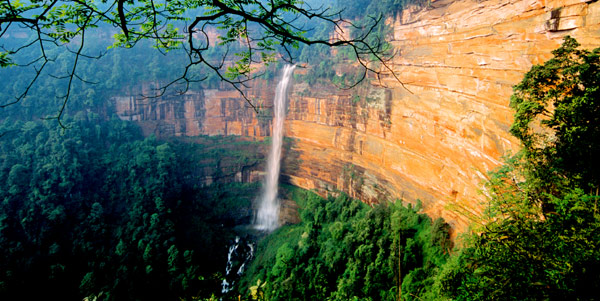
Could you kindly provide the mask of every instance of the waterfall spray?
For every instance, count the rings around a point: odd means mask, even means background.
[[[286,100],[288,87],[295,65],[286,65],[283,70],[283,74],[276,91],[274,102],[274,113],[272,137],[272,143],[268,158],[266,176],[266,181],[260,198],[260,202],[256,218],[256,228],[260,230],[271,231],[278,227],[279,207],[279,200],[277,199],[278,189],[278,181],[280,170],[281,153],[283,133],[283,127],[286,111]]]

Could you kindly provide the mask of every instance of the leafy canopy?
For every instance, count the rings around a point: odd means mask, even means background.
[[[241,295],[255,291],[254,284],[261,280],[266,281],[263,290],[265,300],[396,300],[401,296],[403,300],[435,299],[432,287],[433,278],[438,268],[446,262],[448,249],[452,247],[448,225],[440,219],[434,220],[419,212],[421,208],[420,204],[403,206],[401,201],[377,205],[372,208],[358,200],[351,200],[344,194],[324,199],[311,192],[305,192],[295,189],[291,198],[300,205],[301,224],[284,226],[258,243],[256,258],[249,266],[238,287]]]
[[[600,152],[600,78],[600,48],[590,51],[578,49],[579,43],[567,35],[562,46],[553,51],[554,57],[541,66],[534,66],[525,76],[522,82],[515,87],[515,92],[511,99],[511,107],[516,111],[514,123],[510,132],[522,142],[525,157],[533,165],[530,169],[534,177],[553,182],[559,182],[567,178],[586,190],[590,186],[596,188],[600,187],[600,161],[595,158]]]

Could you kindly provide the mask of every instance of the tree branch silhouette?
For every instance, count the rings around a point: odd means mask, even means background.
[[[84,0],[58,1],[33,1],[26,4],[8,0],[0,2],[0,39],[6,35],[10,26],[14,24],[36,36],[32,42],[14,49],[0,48],[0,63],[2,67],[33,66],[34,76],[22,92],[12,101],[0,105],[3,108],[17,103],[24,99],[43,72],[48,63],[54,60],[46,55],[47,45],[65,47],[74,41],[81,42],[77,51],[66,49],[74,55],[72,67],[67,76],[68,82],[60,110],[55,117],[63,127],[60,120],[70,97],[73,79],[88,82],[77,75],[77,63],[80,57],[93,58],[85,53],[85,34],[87,29],[107,24],[120,32],[115,35],[114,47],[133,47],[142,40],[150,40],[159,51],[184,50],[188,58],[180,76],[155,89],[155,94],[144,97],[159,97],[167,93],[168,89],[179,84],[184,85],[177,93],[186,93],[191,83],[205,80],[208,76],[194,77],[191,71],[195,66],[202,66],[215,74],[218,79],[236,89],[251,107],[257,111],[256,106],[244,91],[250,81],[261,75],[257,66],[263,66],[281,59],[289,63],[296,63],[297,58],[293,51],[301,45],[323,45],[329,47],[350,47],[363,71],[357,82],[348,87],[353,87],[367,78],[367,73],[373,73],[381,81],[381,73],[389,74],[402,84],[390,64],[392,54],[381,37],[376,36],[375,30],[382,21],[382,17],[370,17],[364,28],[343,18],[341,12],[322,6],[314,8],[300,0],[184,0],[162,1],[146,0],[132,1],[120,0],[96,2]],[[316,38],[306,34],[313,29],[315,21],[332,26],[339,32],[344,32],[344,26],[363,29],[354,31],[356,36],[345,38]],[[13,60],[26,48],[39,47],[39,56],[25,63],[16,64]],[[217,60],[208,53],[214,47],[224,48],[225,52]],[[214,38],[215,30],[219,35]]]

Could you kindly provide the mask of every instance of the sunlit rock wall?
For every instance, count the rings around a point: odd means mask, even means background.
[[[513,113],[508,106],[513,85],[519,82],[533,64],[540,64],[552,57],[551,51],[559,46],[565,35],[572,35],[586,48],[600,47],[600,3],[579,0],[547,1],[524,0],[460,1],[434,1],[426,10],[408,10],[399,15],[391,24],[393,28],[393,44],[399,53],[394,68],[407,89],[401,87],[391,79],[387,83],[394,87],[391,135],[403,149],[410,150],[412,154],[397,157],[395,165],[415,167],[401,171],[439,199],[428,209],[435,215],[449,216],[448,204],[478,213],[480,208],[477,203],[485,198],[478,192],[486,171],[498,164],[501,155],[519,146],[507,131],[512,121]]]
[[[534,64],[542,63],[551,57],[551,51],[559,46],[564,35],[572,35],[587,48],[600,47],[600,3],[573,0],[553,1],[518,0],[464,1],[438,0],[423,9],[410,8],[387,21],[393,29],[391,41],[398,53],[392,65],[404,87],[388,75],[379,86],[353,91],[339,91],[332,87],[312,87],[300,82],[294,84],[286,125],[287,149],[283,167],[284,179],[293,184],[322,192],[342,190],[367,202],[388,199],[423,200],[427,214],[443,217],[458,229],[468,224],[465,212],[479,214],[486,196],[481,191],[481,182],[489,170],[500,164],[502,154],[518,148],[518,143],[508,132],[513,113],[508,106],[512,88]],[[247,93],[265,109],[258,116],[235,92],[211,90],[191,93],[175,100],[163,99],[154,103],[140,99],[114,98],[121,118],[140,121],[148,133],[167,135],[245,135],[262,137],[270,134],[269,108],[276,83],[261,82]]]

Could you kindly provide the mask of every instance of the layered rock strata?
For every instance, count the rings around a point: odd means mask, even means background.
[[[426,188],[440,200],[427,208],[433,214],[452,218],[449,208],[462,208],[478,215],[480,207],[476,205],[486,198],[479,191],[486,172],[500,163],[500,157],[508,151],[518,149],[518,144],[508,132],[513,113],[509,107],[512,88],[534,64],[541,64],[552,57],[551,51],[560,45],[565,35],[572,35],[587,49],[600,47],[600,3],[594,1],[566,0],[547,1],[531,0],[454,1],[441,0],[432,2],[425,10],[409,9],[398,15],[391,24],[393,28],[393,45],[399,54],[394,62],[394,68],[407,89],[390,79],[386,83],[394,89],[390,136],[410,154],[397,157],[396,166],[414,166],[416,170],[406,169],[399,171]]]
[[[138,121],[146,135],[154,134],[160,137],[180,136],[217,135],[258,136],[256,137],[270,136],[270,122],[271,116],[265,116],[270,112],[263,110],[261,115],[256,113],[254,109],[243,99],[237,91],[227,90],[208,89],[197,91],[189,91],[183,95],[169,95],[157,98],[150,98],[141,96],[146,94],[142,91],[129,96],[117,96],[112,98],[117,115],[123,120]],[[255,90],[262,94],[270,94],[257,89]]]
[[[480,189],[488,171],[501,164],[501,156],[518,148],[518,143],[508,132],[513,113],[509,107],[512,88],[534,64],[542,63],[551,57],[551,51],[559,46],[565,34],[573,36],[587,49],[600,47],[600,2],[571,0],[550,1],[522,0],[498,0],[482,1],[437,0],[427,7],[407,9],[388,21],[393,30],[391,42],[398,53],[392,66],[403,84],[388,76],[377,86],[354,91],[340,91],[330,87],[312,87],[300,82],[295,83],[289,106],[286,136],[290,137],[283,165],[283,177],[292,184],[324,193],[339,189],[368,202],[390,199],[422,200],[426,213],[444,218],[457,228],[467,226],[469,214],[479,215],[486,193]],[[261,137],[270,135],[270,107],[273,93],[267,88],[276,84],[263,82],[246,92],[264,108],[258,115],[233,91],[209,90],[187,94],[177,99],[162,99],[151,102],[139,98],[115,97],[116,107],[121,118],[140,122],[147,132],[162,135],[235,135]]]

